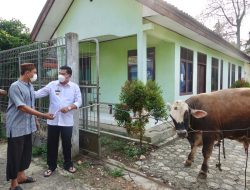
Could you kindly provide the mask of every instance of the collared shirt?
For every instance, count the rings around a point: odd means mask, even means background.
[[[35,92],[35,98],[39,98],[44,97],[49,95],[50,102],[49,107],[49,113],[55,114],[55,116],[54,120],[47,120],[47,124],[51,125],[62,126],[73,126],[74,122],[73,117],[73,112],[72,110],[66,113],[63,113],[59,111],[61,108],[66,107],[72,104],[76,105],[77,109],[78,108],[80,107],[82,103],[82,99],[80,89],[78,85],[77,84],[70,81],[65,85],[63,85],[57,80],[51,82],[41,89]]]
[[[19,106],[23,106],[26,105],[33,108],[35,103],[34,90],[32,84],[24,82],[20,80],[16,81],[16,82],[12,83],[9,89],[9,99],[6,117],[6,135],[8,138],[11,137],[17,137],[25,135],[30,134],[36,131],[35,117],[18,109]]]

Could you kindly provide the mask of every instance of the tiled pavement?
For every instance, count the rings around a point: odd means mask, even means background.
[[[141,170],[149,175],[159,178],[169,184],[175,189],[188,190],[186,189],[195,190],[205,190],[212,189],[229,190],[244,190],[245,178],[245,169],[246,155],[242,144],[234,141],[225,140],[226,158],[225,160],[221,154],[222,171],[219,171],[215,166],[218,161],[218,148],[214,148],[212,156],[209,161],[209,173],[206,180],[196,179],[201,166],[203,158],[201,152],[201,148],[198,149],[195,161],[191,167],[184,167],[184,163],[190,150],[189,144],[186,139],[178,139],[153,152],[143,161],[135,162],[140,166]],[[34,190],[59,190],[64,189],[71,190],[80,190],[91,189],[78,180],[73,178],[72,176],[66,176],[59,170],[62,175],[53,175],[48,180],[41,175],[44,170],[41,164],[36,164],[32,163],[28,171],[29,175],[35,176],[38,180],[36,183],[23,185],[21,186],[25,189]],[[6,145],[0,144],[0,190],[6,190],[9,188],[9,184],[5,179],[6,155]],[[247,169],[247,189],[250,189],[250,165]]]
[[[206,180],[196,179],[201,166],[203,159],[201,148],[198,149],[196,159],[191,167],[184,167],[184,163],[190,151],[190,147],[188,141],[185,139],[177,139],[169,144],[151,153],[151,154],[146,160],[141,162],[137,162],[138,165],[141,165],[141,169],[150,176],[154,176],[160,178],[164,181],[172,185],[174,189],[206,190],[207,189],[244,190],[245,184],[245,173],[246,155],[244,150],[243,145],[235,141],[225,140],[225,145],[226,159],[224,159],[222,154],[221,157],[222,171],[220,171],[215,167],[218,162],[218,147],[214,148],[212,155],[209,161],[209,172],[208,176]],[[250,189],[250,166],[247,167],[247,189]],[[250,162],[248,161],[248,166]]]

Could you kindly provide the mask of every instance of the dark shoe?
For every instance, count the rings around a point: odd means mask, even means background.
[[[48,177],[52,175],[54,171],[53,169],[53,171],[49,169],[44,172],[44,177]]]
[[[19,186],[14,187],[16,188],[9,188],[9,190],[24,190]]]
[[[64,169],[70,173],[75,173],[76,171],[76,167],[75,169],[72,165],[72,167],[67,168],[69,169]]]
[[[27,176],[26,180],[19,182],[18,181],[19,184],[30,183],[36,182],[36,179],[32,178],[31,176]]]

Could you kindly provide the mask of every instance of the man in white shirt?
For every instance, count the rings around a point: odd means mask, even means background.
[[[73,118],[73,109],[76,109],[80,107],[82,103],[82,99],[80,90],[79,86],[75,83],[71,82],[70,79],[72,72],[71,68],[67,66],[62,66],[59,71],[58,80],[51,82],[43,88],[35,92],[35,97],[38,98],[49,96],[50,103],[49,106],[49,112],[54,114],[54,120],[47,120],[48,127],[47,144],[47,159],[48,169],[44,173],[44,177],[49,177],[57,167],[58,148],[59,142],[59,135],[61,135],[63,152],[64,160],[64,169],[73,174],[76,170],[73,166],[71,159],[71,141],[73,125],[74,125]]]

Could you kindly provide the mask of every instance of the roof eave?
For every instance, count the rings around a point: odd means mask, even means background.
[[[48,14],[55,1],[56,0],[47,0],[37,20],[34,26],[30,36],[31,36],[31,40],[34,41],[35,41],[36,38]]]
[[[236,54],[246,61],[246,62],[250,62],[250,57],[234,46],[212,31],[193,18],[187,14],[181,11],[172,5],[162,0],[136,0],[140,3],[158,13],[163,16],[165,16],[182,25],[196,33],[201,36],[202,36],[215,43],[219,43],[222,47],[234,52]]]

